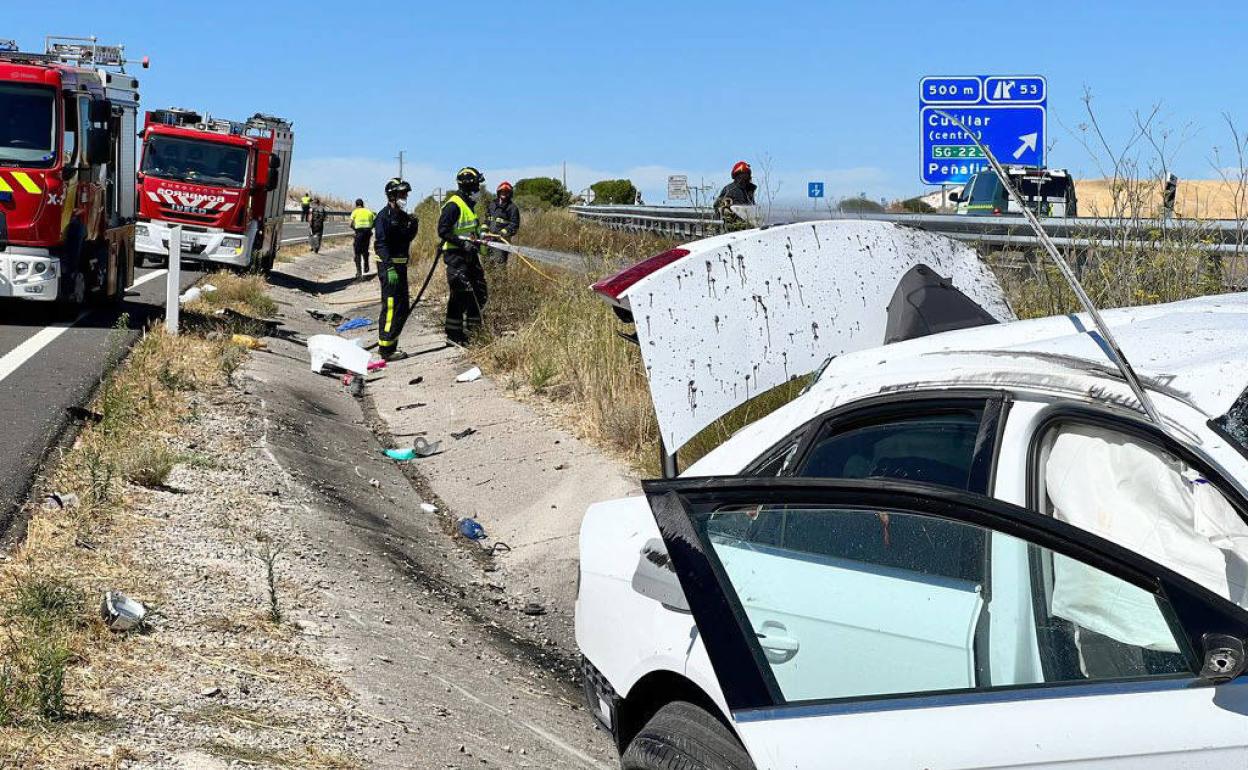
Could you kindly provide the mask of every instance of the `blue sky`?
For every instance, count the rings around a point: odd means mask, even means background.
[[[566,172],[574,189],[608,176],[631,176],[655,203],[670,172],[720,186],[734,160],[769,160],[779,199],[805,196],[805,180],[823,179],[831,196],[864,192],[875,198],[924,192],[919,180],[917,94],[921,75],[1036,72],[1049,78],[1050,163],[1085,177],[1100,175],[1074,134],[1086,119],[1080,99],[1087,86],[1110,141],[1118,145],[1130,135],[1132,112],[1159,104],[1179,175],[1194,178],[1213,177],[1213,146],[1230,147],[1221,114],[1228,111],[1248,132],[1248,89],[1244,88],[1248,4],[1203,2],[1039,3],[586,2],[358,3],[331,2],[215,4],[129,1],[60,3],[52,21],[45,5],[6,0],[0,37],[15,37],[26,47],[40,46],[45,32],[94,34],[152,58],[152,69],[139,73],[146,107],[180,105],[238,118],[261,110],[293,119],[296,127],[295,179],[347,197],[377,198],[383,180],[397,171],[397,151],[406,150],[408,175],[419,192],[449,183],[458,166],[482,167],[491,186],[504,178]]]

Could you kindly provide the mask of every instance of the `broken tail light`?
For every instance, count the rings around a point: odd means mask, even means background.
[[[594,291],[613,301],[617,301],[624,292],[637,282],[666,266],[686,256],[690,253],[687,249],[679,248],[674,248],[651,257],[628,268],[614,275],[594,283],[590,288]]]

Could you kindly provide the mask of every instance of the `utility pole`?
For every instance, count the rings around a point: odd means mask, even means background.
[[[562,183],[565,190],[567,189],[566,164],[566,161],[563,161],[562,166]]]
[[[402,179],[403,178],[404,164],[404,157],[405,151],[400,150],[397,157],[399,164],[399,178]]]

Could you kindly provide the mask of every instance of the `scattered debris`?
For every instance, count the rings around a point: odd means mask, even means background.
[[[147,613],[147,608],[141,603],[128,597],[120,592],[110,591],[105,594],[101,607],[101,615],[109,629],[116,632],[126,632],[141,626]]]
[[[476,381],[482,376],[482,372],[480,368],[475,366],[455,377],[455,381],[459,383],[464,383]]]
[[[384,360],[378,360],[374,361],[370,361],[367,365],[367,371],[371,372],[386,368],[388,363]]]
[[[249,335],[236,333],[232,335],[231,339],[232,343],[252,350],[265,348],[265,343]]]
[[[418,408],[427,406],[426,402],[415,402],[412,403],[401,405],[396,408],[396,411],[402,411],[410,409]]]
[[[354,375],[346,375],[352,378],[350,381],[345,383],[348,387],[348,391],[350,395],[356,398],[362,398],[364,391],[364,385],[365,381],[363,377]]]
[[[417,376],[409,381],[408,385],[415,385],[419,384],[423,382],[423,376]]]
[[[421,457],[428,457],[439,453],[441,441],[430,442],[422,437],[415,437],[413,448],[416,454]]]
[[[483,527],[473,518],[467,517],[463,517],[458,520],[457,525],[458,530],[463,537],[478,542],[486,538],[486,533]]]
[[[307,344],[311,362],[311,371],[319,374],[328,363],[343,369],[363,375],[369,371],[369,353],[345,338],[326,334],[309,337]]]
[[[66,411],[72,418],[82,422],[89,422],[97,424],[103,420],[103,414],[76,405],[67,407]]]
[[[337,324],[345,320],[343,316],[337,312],[325,311],[313,308],[305,308],[306,312],[314,319],[330,323]]]
[[[391,459],[398,461],[409,461],[415,458],[416,454],[414,448],[391,449],[384,450],[384,454]]]
[[[457,440],[465,438],[474,434],[478,431],[472,427],[468,427],[460,431],[451,433],[452,438]]]
[[[43,502],[43,507],[45,510],[66,509],[72,508],[77,506],[79,502],[79,498],[76,494],[70,493],[61,494],[57,493],[52,493],[45,498]]]
[[[425,502],[423,502],[418,505],[423,512],[431,514],[437,512],[437,507],[432,504]]]
[[[513,549],[508,544],[502,541],[496,541],[491,547],[489,552],[492,555],[505,552],[509,552]]]
[[[375,478],[370,478],[369,483],[372,487],[376,488],[380,488],[380,482]]]
[[[525,615],[534,616],[538,616],[546,614],[546,610],[544,606],[537,602],[528,602],[522,610]]]
[[[200,693],[200,697],[208,698],[220,696],[221,692],[221,688],[215,686],[202,690]]]
[[[372,324],[371,319],[360,317],[355,317],[343,322],[336,327],[336,331],[340,333],[360,328],[366,327]]]
[[[554,470],[559,471],[565,470],[568,466],[567,464],[561,463],[554,466]]]

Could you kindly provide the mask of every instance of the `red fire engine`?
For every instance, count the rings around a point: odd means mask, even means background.
[[[143,155],[138,177],[139,223],[136,227],[136,251],[159,259],[167,256],[172,225],[182,225],[182,258],[221,263],[240,269],[271,270],[280,239],[293,143],[292,124],[282,119],[259,114],[243,122],[217,119],[191,110],[172,108],[147,112],[143,134]]]
[[[0,297],[59,302],[69,310],[81,306],[92,293],[109,300],[120,300],[133,278],[133,223],[135,212],[135,137],[139,81],[125,73],[124,48],[97,44],[94,38],[48,37],[44,54],[21,53],[13,41],[0,41]]]

